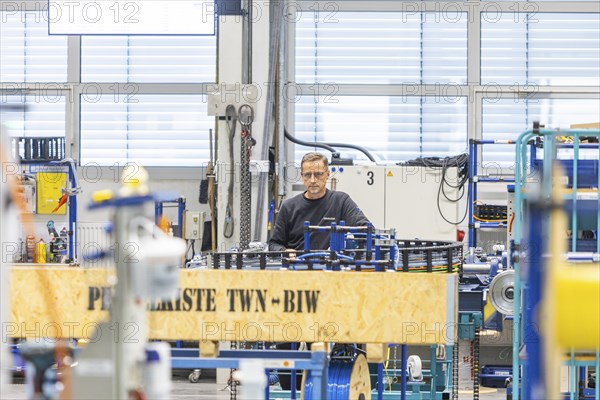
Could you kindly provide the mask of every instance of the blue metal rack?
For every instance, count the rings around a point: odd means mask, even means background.
[[[78,186],[76,175],[76,164],[69,159],[58,161],[37,162],[31,160],[24,164],[28,166],[30,172],[38,173],[40,168],[47,166],[54,168],[62,169],[66,168],[66,170],[71,191],[68,196],[68,200],[66,205],[68,210],[68,247],[67,251],[68,259],[72,262],[77,259],[77,246],[78,242],[76,237],[77,233],[76,225],[77,217],[77,194],[81,190]]]
[[[578,143],[553,143],[555,149],[573,149],[573,160],[563,159],[558,160],[561,166],[565,169],[565,173],[568,181],[566,186],[573,189],[573,192],[564,196],[565,200],[569,201],[567,206],[571,212],[571,229],[572,233],[571,242],[571,252],[579,251],[577,242],[578,222],[577,214],[583,211],[593,211],[597,212],[600,199],[595,199],[599,202],[597,202],[590,198],[582,198],[580,189],[596,189],[596,197],[599,183],[598,180],[600,176],[598,169],[600,160],[587,159],[583,160],[579,160],[580,149],[598,150],[598,144]],[[543,146],[544,157],[539,158],[537,148],[544,143],[539,141],[531,143],[532,149],[530,153],[532,158],[531,164],[536,170],[541,172],[537,176],[549,176],[551,165],[545,160],[548,156],[555,160],[551,146]],[[597,241],[596,252],[600,252],[600,238],[597,233]],[[550,148],[550,154],[547,154],[547,148]],[[563,136],[564,130],[559,133]],[[600,220],[597,225],[600,226]]]
[[[471,139],[469,142],[469,194],[468,198],[469,232],[469,236],[468,241],[469,247],[476,247],[477,243],[477,229],[487,228],[488,229],[502,229],[507,227],[507,223],[499,222],[490,222],[476,221],[474,214],[474,204],[478,201],[477,188],[479,183],[513,183],[515,178],[501,177],[478,176],[478,170],[479,146],[484,145],[496,144],[503,145],[512,145],[516,143],[511,140],[479,140]]]
[[[177,208],[177,213],[178,225],[181,234],[177,236],[184,238],[183,228],[183,217],[186,207],[186,199],[183,197],[178,197],[178,198],[163,200],[155,202],[155,223],[158,224],[160,219],[163,215],[165,206],[172,206],[172,204],[175,204]]]
[[[600,131],[575,129],[563,130],[540,129],[535,123],[533,129],[522,133],[516,141],[515,200],[515,256],[512,263],[515,270],[514,295],[513,354],[513,399],[518,400],[521,395],[526,399],[543,397],[545,377],[543,371],[543,356],[540,338],[536,329],[532,329],[542,296],[544,271],[542,258],[545,242],[542,232],[546,229],[543,209],[537,203],[550,202],[553,188],[552,171],[556,145],[555,140],[556,136],[573,136],[575,142],[571,145],[573,150],[571,185],[573,192],[569,199],[573,234],[572,249],[576,249],[578,200],[579,150],[583,145],[579,143],[580,136],[600,136]],[[534,138],[543,138],[543,160],[536,165],[541,169],[541,180],[536,199],[527,198],[531,195],[525,191],[529,185],[527,173],[528,151],[530,151],[530,161],[538,158],[534,146],[527,145]],[[529,228],[529,263],[525,280],[521,275],[522,218],[526,201],[535,200],[529,210],[528,220]],[[600,197],[597,192],[600,187],[600,175],[598,173],[596,189],[597,212],[600,212]],[[521,372],[520,354],[524,345],[526,349],[527,359]],[[596,251],[600,253],[600,237],[597,232],[597,246]],[[600,217],[597,216],[596,229],[600,233]],[[574,400],[575,390],[570,390],[569,397]],[[596,354],[596,365],[598,370],[600,356]],[[600,393],[596,388],[595,398],[600,399]],[[521,299],[522,295],[525,300],[521,311]],[[572,355],[573,366],[577,365]],[[523,382],[521,387],[520,376]]]

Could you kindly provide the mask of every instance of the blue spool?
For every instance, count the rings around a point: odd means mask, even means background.
[[[360,354],[356,359],[352,360],[344,359],[332,359],[329,364],[328,373],[327,396],[327,400],[349,400],[352,380],[355,363],[359,362],[364,363],[367,375],[365,381],[365,386],[364,393],[359,395],[359,398],[366,398],[366,393],[370,393],[370,380],[368,376],[368,369],[365,357]],[[312,395],[313,391],[313,383],[311,371],[307,371],[303,394],[304,400],[321,400],[319,399],[313,399]],[[358,376],[354,378],[362,378]],[[353,396],[357,394],[355,392]]]

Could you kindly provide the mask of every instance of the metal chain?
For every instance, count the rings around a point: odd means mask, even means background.
[[[246,250],[248,247],[250,242],[251,220],[251,183],[250,160],[250,151],[252,147],[252,139],[249,131],[242,131],[241,138],[241,165],[240,188],[240,250]]]
[[[398,372],[398,345],[395,345],[391,348],[392,352],[391,356],[393,360],[393,362],[394,377],[396,377]]]
[[[458,378],[459,368],[458,364],[459,362],[459,351],[458,347],[459,345],[457,340],[453,345],[452,362],[452,400],[458,400],[458,388],[459,376]]]
[[[479,375],[480,357],[480,334],[481,328],[477,327],[475,331],[473,343],[473,377],[474,381],[473,388],[473,400],[479,400],[480,379]]]
[[[237,369],[233,368],[231,369],[230,370],[230,375],[228,384],[230,392],[230,400],[237,400],[237,383],[233,375],[236,370]],[[230,350],[234,350],[238,349],[238,343],[234,341],[232,341],[230,345]]]

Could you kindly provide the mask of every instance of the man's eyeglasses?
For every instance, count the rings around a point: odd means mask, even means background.
[[[305,172],[300,175],[305,179],[309,179],[313,176],[317,179],[319,179],[323,177],[325,173],[326,172]]]

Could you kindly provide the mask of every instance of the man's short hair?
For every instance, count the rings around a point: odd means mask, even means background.
[[[301,169],[305,162],[323,161],[325,168],[328,168],[328,158],[321,153],[317,152],[309,152],[304,155],[301,162]]]

